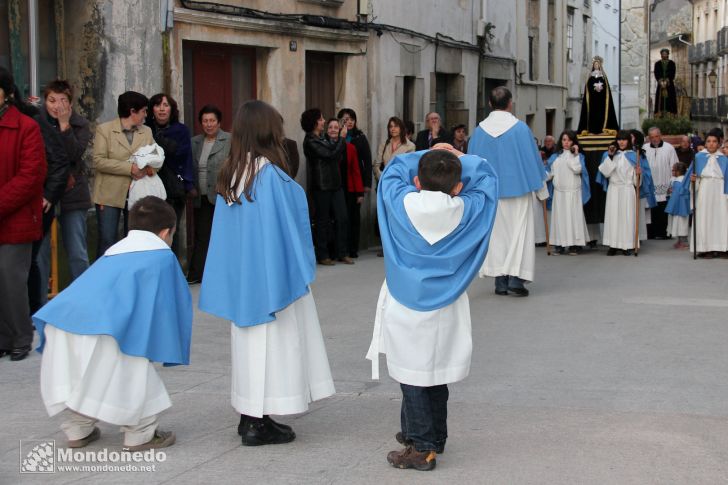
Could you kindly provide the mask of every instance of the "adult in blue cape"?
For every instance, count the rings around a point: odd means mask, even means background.
[[[513,107],[512,94],[506,87],[501,86],[494,89],[490,94],[489,102],[493,111],[476,128],[469,142],[468,153],[484,158],[492,165],[499,180],[499,202],[489,250],[480,273],[481,277],[488,276],[495,277],[495,292],[499,295],[527,296],[529,292],[524,286],[525,281],[533,281],[535,260],[535,244],[533,204],[533,192],[542,200],[547,200],[546,172],[532,133],[528,126],[512,114]]]
[[[589,240],[588,231],[585,219],[583,207],[590,198],[589,178],[584,155],[579,152],[576,133],[571,130],[565,130],[560,136],[556,153],[549,158],[547,168],[549,179],[548,183],[550,196],[548,205],[552,212],[549,240],[551,245],[557,247],[558,253],[564,253],[568,248],[569,254],[576,255]]]
[[[41,394],[50,417],[68,408],[70,418],[60,426],[68,438],[68,448],[80,448],[99,438],[98,420],[122,426],[125,447],[135,451],[171,446],[175,440],[175,433],[158,430],[158,414],[172,405],[163,383],[151,362],[160,362],[166,365],[189,364],[192,312],[191,296],[186,281],[175,256],[170,249],[177,218],[171,206],[161,199],[149,196],[139,200],[130,210],[129,235],[114,245],[73,283],[34,315],[33,319],[40,336],[39,350],[43,353],[41,367]]]
[[[389,162],[378,185],[378,217],[385,258],[385,281],[381,289],[376,312],[374,333],[367,356],[372,362],[373,378],[378,378],[379,353],[386,353],[389,375],[399,383],[402,391],[401,428],[396,440],[405,445],[405,450],[389,452],[387,459],[394,467],[430,470],[436,466],[435,455],[443,451],[447,437],[447,414],[448,384],[464,379],[469,372],[472,349],[470,310],[466,289],[478,271],[485,257],[494,221],[498,195],[497,179],[491,166],[479,157],[461,154],[446,144],[438,144],[432,150],[399,155]]]
[[[332,395],[335,391],[314,301],[309,288],[315,277],[315,263],[306,197],[302,188],[290,177],[284,145],[283,118],[273,107],[261,101],[248,101],[240,108],[233,123],[230,156],[224,163],[217,178],[217,196],[208,255],[200,293],[199,309],[231,321],[232,369],[232,405],[241,416],[238,429],[243,445],[260,445],[290,442],[296,437],[290,427],[273,421],[269,415],[297,414],[306,411],[310,402]]]
[[[705,149],[695,155],[695,160],[688,169],[681,186],[681,193],[689,194],[693,183],[695,188],[695,199],[693,220],[695,226],[693,236],[690,242],[692,250],[697,252],[699,256],[708,259],[716,257],[728,250],[728,184],[728,158],[719,152],[720,140],[720,134],[718,130],[712,130],[706,135]]]

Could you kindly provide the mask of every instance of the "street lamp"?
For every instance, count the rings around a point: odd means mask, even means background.
[[[717,80],[717,75],[715,71],[716,70],[711,70],[711,71],[708,75],[708,79],[712,89],[715,89]]]

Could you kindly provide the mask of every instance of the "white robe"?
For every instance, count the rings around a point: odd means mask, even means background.
[[[372,379],[379,379],[379,352],[386,355],[388,372],[393,379],[401,383],[424,387],[451,383],[464,379],[469,373],[472,350],[471,321],[468,296],[465,292],[450,305],[436,310],[423,312],[410,309],[400,303],[390,294],[385,279],[378,299],[373,336],[366,358],[372,361]],[[454,230],[462,218],[462,200],[439,193],[422,191],[405,196],[405,209],[414,227],[430,244],[434,244]],[[447,225],[436,221],[448,221]]]
[[[728,197],[724,193],[724,176],[717,162],[716,157],[711,156],[696,182],[697,189],[696,198],[695,219],[697,235],[697,252],[720,251],[728,251]],[[690,250],[694,249],[693,231],[690,231]]]
[[[246,327],[239,327],[231,323],[232,386],[231,391],[231,404],[238,413],[258,417],[269,414],[284,415],[306,412],[309,403],[333,395],[335,391],[323,338],[313,297],[311,291],[278,313],[274,322]]]
[[[600,173],[609,179],[606,201],[603,244],[612,248],[627,250],[634,249],[635,218],[636,204],[635,186],[637,182],[635,169],[622,152],[618,152],[613,159],[607,157],[599,167]],[[641,211],[640,218],[640,233],[642,233],[642,226],[645,225],[643,216],[644,211],[640,202]]]
[[[582,181],[581,177],[582,167],[580,157],[569,152],[565,151],[552,163],[550,175],[554,188],[552,206],[552,220],[550,228],[550,244],[557,246],[584,246],[588,240],[588,231],[585,220],[582,201]]]
[[[539,200],[535,193],[532,193],[533,205],[534,227],[534,242],[538,244],[547,242],[546,233],[546,227],[543,215],[543,204],[541,200]],[[551,211],[547,211],[547,221],[552,217]]]
[[[668,190],[671,186],[672,168],[674,164],[679,162],[675,149],[671,144],[663,141],[661,147],[653,147],[648,143],[643,145],[650,168],[655,189],[655,197],[657,202],[665,202],[667,199]]]
[[[147,358],[123,354],[114,338],[107,335],[80,335],[67,332],[53,326],[51,321],[45,328],[46,341],[42,356],[40,381],[41,393],[48,415],[53,416],[67,408],[83,415],[116,425],[125,426],[137,425],[143,419],[157,414],[171,406],[171,401],[164,385],[153,364]],[[169,248],[160,238],[144,231],[130,231],[129,236],[107,250],[106,255],[165,248]]]
[[[689,233],[689,216],[679,216],[668,214],[667,221],[667,235],[671,237],[686,237]],[[679,176],[671,179],[671,186],[673,181],[682,182],[684,178],[684,175]],[[672,197],[677,197],[677,194],[673,194]]]

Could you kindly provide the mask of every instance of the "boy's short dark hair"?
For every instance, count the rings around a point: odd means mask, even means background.
[[[450,194],[457,184],[461,181],[462,167],[460,160],[452,153],[446,150],[430,150],[421,157],[418,166],[418,176],[422,190],[437,191]]]
[[[147,107],[149,99],[144,95],[134,91],[127,91],[118,97],[117,113],[120,118],[128,118],[131,114],[131,110],[139,111],[143,108]]]
[[[512,98],[512,93],[504,86],[499,86],[492,90],[489,96],[489,102],[492,109],[497,110],[506,110],[508,107],[508,105]]]
[[[308,133],[312,132],[315,128],[318,121],[322,116],[321,110],[317,108],[313,108],[307,110],[303,112],[301,116],[300,123],[301,127],[304,132]]]
[[[129,230],[137,230],[148,231],[158,235],[163,229],[173,229],[176,225],[176,215],[172,206],[162,199],[154,196],[146,196],[135,203],[129,211]]]

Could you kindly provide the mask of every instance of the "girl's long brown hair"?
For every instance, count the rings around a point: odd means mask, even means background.
[[[252,202],[252,191],[259,165],[258,157],[264,157],[288,174],[289,170],[284,144],[283,118],[276,109],[263,101],[252,100],[246,102],[238,109],[233,124],[230,154],[221,167],[216,184],[216,191],[228,202],[242,203],[236,191],[239,184],[243,182],[243,193],[247,201]]]

